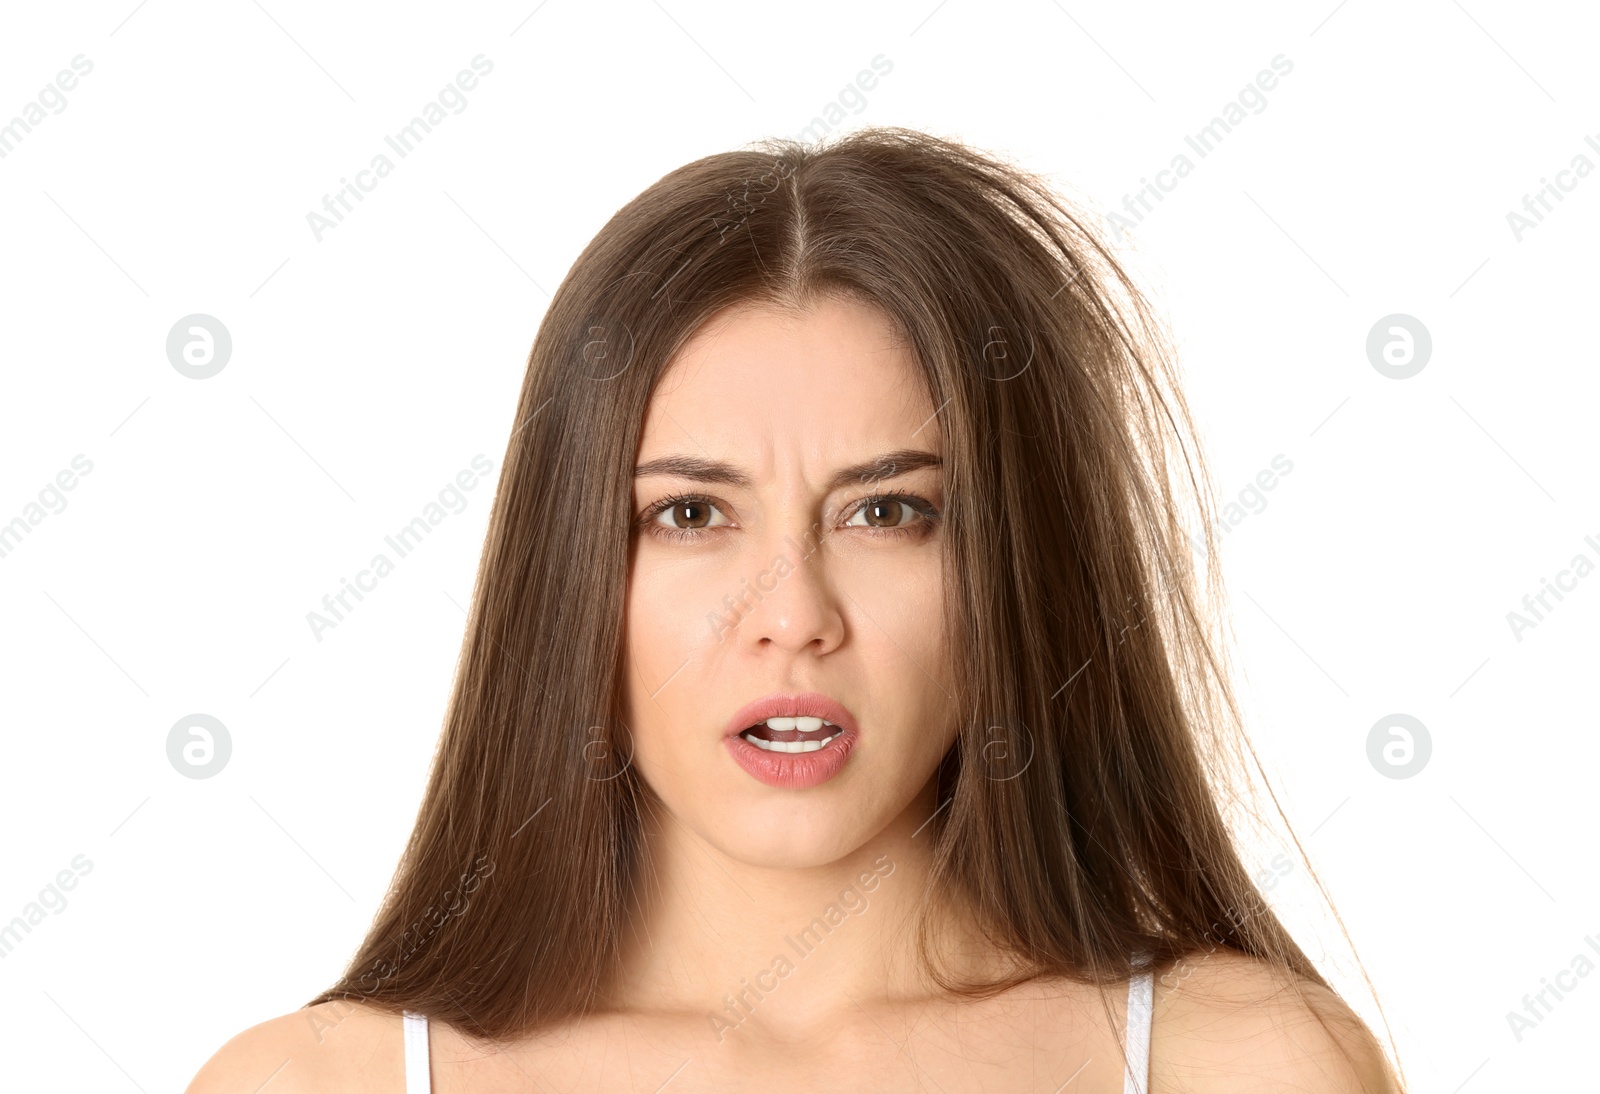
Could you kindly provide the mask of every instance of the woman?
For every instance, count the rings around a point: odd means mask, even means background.
[[[583,252],[552,301],[534,344],[496,498],[451,706],[423,805],[388,900],[344,975],[303,1009],[244,1031],[205,1065],[190,1091],[329,1091],[694,1090],[1393,1091],[1399,1083],[1372,1035],[1330,988],[1260,897],[1234,847],[1216,801],[1235,710],[1191,561],[1186,504],[1211,545],[1203,467],[1184,450],[1187,411],[1142,297],[1092,230],[1036,177],[993,158],[914,131],[877,128],[819,147],[782,142],[702,159],[670,173],[622,209]],[[1193,491],[1176,488],[1177,454]]]

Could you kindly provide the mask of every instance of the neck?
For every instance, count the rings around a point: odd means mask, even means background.
[[[645,832],[647,870],[642,881],[640,910],[625,943],[613,1000],[617,1009],[704,1016],[720,1040],[751,1025],[792,1038],[848,1018],[860,1003],[927,997],[930,989],[916,950],[917,919],[925,900],[933,825],[923,826],[936,807],[933,783],[896,819],[854,851],[833,862],[799,868],[775,868],[736,861],[657,806]],[[941,937],[975,938],[966,917],[944,900],[932,908],[933,926]]]

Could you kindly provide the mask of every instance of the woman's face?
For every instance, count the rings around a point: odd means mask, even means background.
[[[696,836],[740,862],[797,868],[834,862],[862,845],[918,802],[955,733],[944,644],[939,422],[913,357],[883,312],[832,297],[799,316],[754,305],[726,309],[704,326],[674,359],[659,383],[646,416],[634,483],[634,545],[626,607],[625,706],[637,770],[670,812]],[[804,699],[798,709],[774,708],[801,718],[739,733],[766,715],[753,701],[810,694],[839,705]]]

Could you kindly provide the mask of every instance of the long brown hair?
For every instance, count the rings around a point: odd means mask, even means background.
[[[1326,987],[1325,980],[1264,901],[1238,854],[1218,802],[1231,799],[1245,749],[1211,605],[1221,603],[1218,569],[1198,566],[1191,543],[1215,550],[1209,483],[1164,338],[1146,300],[1090,223],[1039,177],[991,155],[916,131],[875,127],[818,146],[778,140],[701,159],[670,172],[617,212],[580,255],[551,301],[532,348],[493,506],[450,706],[419,816],[384,905],[343,976],[312,1003],[348,998],[423,1012],[486,1040],[519,1036],[585,1013],[604,999],[645,873],[641,821],[651,797],[629,765],[628,730],[619,717],[622,617],[630,560],[633,461],[651,391],[676,350],[716,311],[742,301],[797,307],[832,293],[871,303],[892,318],[919,360],[945,439],[947,630],[956,668],[949,686],[962,728],[937,774],[939,810],[930,823],[933,889],[962,894],[995,944],[1016,958],[1005,974],[982,984],[954,983],[925,944],[924,958],[942,987],[979,995],[1047,974],[1104,983],[1128,977],[1142,957],[1160,964],[1228,948]]]

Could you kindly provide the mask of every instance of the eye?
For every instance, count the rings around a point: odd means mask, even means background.
[[[868,527],[874,534],[909,535],[925,531],[939,516],[938,512],[927,500],[917,496],[896,494],[868,498],[859,503],[846,527]],[[866,517],[865,521],[857,524],[855,516]]]
[[[719,526],[712,523],[713,515],[720,512],[708,498],[698,495],[684,495],[666,499],[654,506],[641,521],[651,533],[668,539],[689,540],[700,538],[708,528]],[[666,523],[661,521],[660,517],[667,517]],[[725,517],[720,524],[728,524]]]

